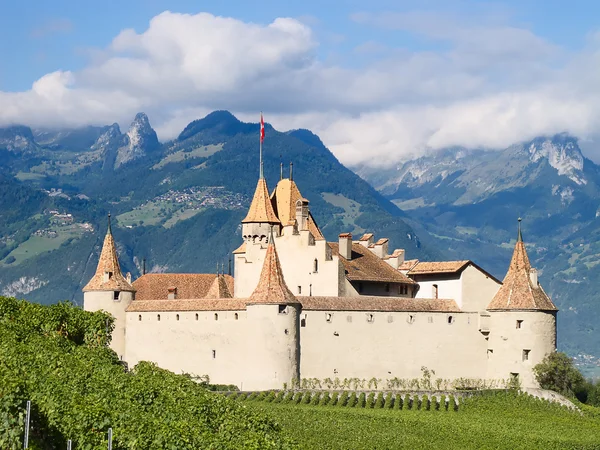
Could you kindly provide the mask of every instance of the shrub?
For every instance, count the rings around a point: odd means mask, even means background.
[[[440,399],[436,396],[435,395],[432,399],[432,400],[434,403],[434,409],[437,411],[441,410],[440,409]]]
[[[339,398],[339,394],[337,391],[332,394],[331,399],[329,403],[330,406],[336,406]]]
[[[375,404],[375,394],[372,392],[368,394],[366,401],[365,407],[368,408],[373,409]]]
[[[572,359],[562,352],[555,352],[549,354],[538,364],[532,369],[541,388],[555,391],[564,395],[571,396],[583,385],[585,381],[583,376],[573,365]]]
[[[347,406],[352,407],[356,407],[358,400],[356,392],[352,392],[352,393],[349,398],[347,404]]]
[[[304,394],[302,401],[302,403],[307,405],[311,403],[312,396],[312,392],[310,391],[306,391]]]
[[[257,401],[265,401],[266,398],[268,394],[268,391],[261,391],[256,398]]]
[[[393,397],[392,393],[388,393],[385,398],[385,405],[384,405],[386,409],[392,409],[394,405]]]
[[[384,404],[384,397],[382,392],[378,393],[375,403],[374,408],[380,409],[383,408]]]
[[[292,391],[288,391],[285,395],[283,402],[284,403],[288,404],[292,402],[294,397],[294,392]]]
[[[448,409],[450,411],[457,411],[458,409],[458,404],[457,404],[455,396],[451,396],[450,399]]]
[[[424,410],[429,411],[430,409],[430,401],[427,395],[424,395],[421,400],[421,409]]]
[[[280,391],[279,391],[273,401],[275,403],[281,403],[283,400],[285,396],[286,392],[282,390]]]
[[[403,402],[402,395],[400,394],[396,394],[396,395],[394,403],[394,409],[397,410],[401,410],[403,407]]]
[[[403,408],[407,410],[411,410],[413,406],[413,401],[409,395],[407,393],[404,398],[403,404]]]
[[[264,401],[268,402],[269,403],[274,401],[276,397],[276,393],[273,391],[269,391],[265,396]]]
[[[327,391],[323,394],[322,395],[318,405],[322,406],[327,406],[331,400],[331,397],[328,391]]]
[[[313,397],[311,399],[311,404],[314,406],[316,406],[320,404],[320,402],[321,392],[318,391],[313,393]]]
[[[440,406],[439,408],[444,411],[448,410],[447,409],[447,402],[446,395],[442,395],[440,398]]]
[[[304,394],[304,392],[297,392],[294,394],[293,401],[296,404],[300,404],[303,398]]]
[[[248,401],[252,401],[256,400],[259,394],[258,392],[252,392],[247,398]]]
[[[422,404],[422,400],[420,395],[416,395],[416,399],[414,396],[413,398],[415,403],[414,405],[414,409],[419,410],[421,410]]]
[[[366,404],[366,396],[364,392],[361,392],[358,398],[357,404],[356,407],[363,408],[365,408]]]
[[[339,398],[338,402],[336,406],[343,407],[347,406],[349,401],[349,395],[347,391],[343,391]]]

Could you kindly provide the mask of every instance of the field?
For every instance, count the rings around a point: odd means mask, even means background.
[[[522,395],[502,392],[468,399],[458,407],[458,411],[432,408],[417,410],[414,404],[411,409],[370,408],[368,401],[366,407],[328,406],[290,402],[283,400],[259,401],[248,399],[242,402],[251,409],[267,413],[281,424],[285,432],[304,449],[426,449],[430,448],[461,449],[600,449],[600,418],[572,411],[554,404]]]
[[[46,235],[33,235],[27,240],[23,242],[10,253],[6,257],[0,265],[8,265],[4,262],[14,257],[14,261],[9,265],[14,266],[17,265],[28,259],[45,252],[49,252],[57,249],[65,242],[69,239],[78,239],[84,234],[84,230],[77,224],[61,226],[54,225],[49,230],[57,233],[53,238]]]
[[[363,233],[365,230],[355,225],[354,221],[360,214],[360,204],[340,194],[326,193],[321,193],[324,200],[334,206],[341,207],[344,211],[344,213],[336,214],[336,216],[340,217],[343,223],[346,228],[352,228],[351,232],[358,233]]]
[[[189,151],[180,150],[170,154],[164,158],[158,163],[151,168],[154,169],[159,169],[170,163],[180,162],[186,159],[191,158],[196,158],[203,157],[207,158],[211,156],[219,151],[223,149],[223,144],[219,144],[215,145],[211,145],[199,147]]]

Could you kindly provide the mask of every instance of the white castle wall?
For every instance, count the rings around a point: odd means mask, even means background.
[[[212,382],[222,384],[234,384],[241,389],[258,390],[281,388],[283,384],[298,376],[298,332],[297,309],[288,305],[287,314],[278,314],[278,305],[251,305],[246,311],[182,312],[127,312],[127,361],[131,368],[140,361],[151,361],[164,368],[179,374],[183,372],[198,375],[209,375]]]
[[[422,365],[436,371],[435,377],[454,379],[459,377],[486,378],[486,355],[487,343],[484,336],[478,331],[478,316],[473,313],[382,312],[312,311],[301,311],[301,320],[305,318],[305,326],[300,327],[301,349],[300,365],[302,378],[381,378],[420,378]]]
[[[556,350],[556,312],[551,312],[505,311],[501,312],[490,312],[490,318],[491,330],[488,347],[488,378],[509,378],[511,373],[518,374],[522,387],[539,387],[534,378],[532,370],[546,355]],[[529,353],[524,361],[523,350],[529,350]],[[518,329],[517,321],[522,321]]]
[[[112,336],[110,347],[116,352],[120,359],[125,359],[126,355],[126,343],[125,339],[126,335],[126,315],[125,311],[133,299],[133,292],[120,292],[118,300],[114,300],[114,291],[89,291],[84,293],[84,311],[98,311],[102,310],[111,314],[115,319],[114,323],[115,327]]]
[[[307,296],[311,294],[315,296],[339,296],[338,272],[340,263],[337,256],[331,256],[325,240],[314,241],[314,245],[309,245],[309,231],[302,231],[298,234],[292,234],[293,227],[285,227],[282,236],[275,237],[275,244],[286,283],[294,295]],[[238,298],[246,298],[250,296],[257,285],[266,252],[266,244],[254,243],[246,242],[246,253],[235,255],[235,291],[234,296]],[[314,272],[314,259],[317,259],[318,271]]]

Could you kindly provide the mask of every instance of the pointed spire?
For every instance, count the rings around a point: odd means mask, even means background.
[[[258,284],[254,291],[248,299],[248,303],[263,304],[285,304],[300,303],[286,285],[277,253],[274,242],[273,227],[271,227],[270,235],[264,262]]]
[[[83,291],[102,290],[136,291],[127,281],[123,275],[120,268],[118,257],[114,240],[112,233],[109,214],[108,223],[108,228],[103,245],[96,271],[89,283],[84,287]]]
[[[265,178],[260,178],[258,181],[254,196],[247,215],[242,221],[242,223],[262,223],[279,224],[280,222],[275,213],[269,197],[268,189]]]
[[[504,279],[503,284],[486,309],[491,310],[530,310],[557,311],[556,307],[538,282],[532,282],[532,273],[537,273],[531,266],[526,249],[525,244],[522,239],[521,229],[520,224],[522,219],[519,219],[518,237],[508,271]]]
[[[293,162],[290,162],[290,165],[289,178],[292,182],[293,180]]]
[[[233,298],[233,297],[229,288],[226,277],[223,275],[217,275],[211,285],[205,297],[210,299]]]

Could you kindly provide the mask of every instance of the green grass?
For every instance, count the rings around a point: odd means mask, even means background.
[[[40,180],[45,178],[45,175],[37,173],[34,173],[19,171],[15,176],[18,180],[23,181],[31,181]]]
[[[49,228],[59,234],[55,237],[37,236],[32,235],[29,239],[23,242],[6,256],[3,261],[5,261],[12,256],[16,259],[10,265],[0,262],[0,266],[16,266],[28,259],[35,257],[45,252],[49,252],[57,249],[66,241],[71,238],[77,239],[83,235],[84,231],[75,224],[64,226],[54,226]]]
[[[223,149],[223,144],[219,144],[213,145],[202,146],[194,149],[190,151],[185,151],[181,150],[170,154],[164,158],[158,163],[151,168],[154,169],[159,169],[170,163],[180,162],[188,158],[210,157],[219,151]]]
[[[583,416],[554,404],[524,396],[517,396],[511,393],[499,393],[469,399],[456,411],[441,409],[435,410],[433,401],[431,410],[422,407],[419,411],[414,405],[411,410],[382,409],[318,406],[302,404],[253,402],[246,405],[250,408],[267,413],[281,424],[285,433],[298,442],[302,449],[427,449],[432,448],[455,449],[600,449],[600,419],[586,412]]]
[[[191,218],[197,214],[203,211],[205,209],[191,209],[183,211],[179,210],[174,213],[163,225],[164,228],[170,228],[176,224],[177,222]]]
[[[343,209],[344,213],[334,215],[340,217],[343,223],[346,228],[354,228],[350,231],[360,233],[365,231],[364,229],[356,226],[354,222],[360,215],[361,204],[348,198],[343,195],[324,192],[322,196],[324,200],[332,205]]]

